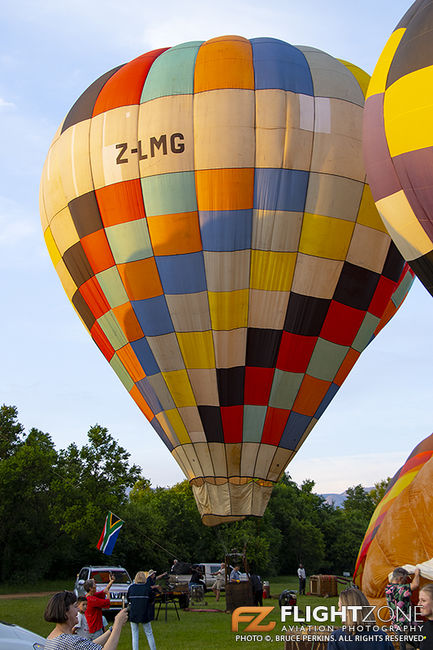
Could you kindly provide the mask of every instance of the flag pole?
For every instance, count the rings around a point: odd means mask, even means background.
[[[110,510],[109,512],[115,517],[119,520],[122,521],[124,522],[122,523],[126,523],[123,519],[114,513]]]

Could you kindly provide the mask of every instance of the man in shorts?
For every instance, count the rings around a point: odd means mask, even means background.
[[[211,575],[215,576],[215,581],[212,587],[212,591],[213,589],[217,602],[220,598],[220,592],[225,582],[225,564],[224,562],[220,564],[220,569]]]

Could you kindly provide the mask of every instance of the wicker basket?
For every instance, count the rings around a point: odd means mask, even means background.
[[[248,580],[244,582],[234,583],[227,583],[226,588],[226,609],[232,613],[237,607],[254,605],[253,594],[251,584]]]
[[[333,575],[317,575],[315,576],[310,576],[310,591],[311,595],[320,596],[324,596],[329,597],[338,595],[338,589],[337,576]]]

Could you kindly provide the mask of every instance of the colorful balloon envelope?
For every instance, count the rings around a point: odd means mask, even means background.
[[[67,295],[101,351],[190,480],[203,521],[208,525],[263,513],[273,486],[339,389],[363,349],[398,308],[414,278],[386,232],[366,184],[362,153],[362,116],[368,76],[358,68],[310,47],[297,47],[269,38],[247,39],[231,36],[152,51],[102,76],[83,93],[60,126],[47,157],[41,185],[41,214],[46,243]]]
[[[433,87],[433,0],[417,0],[404,16],[390,37],[381,55],[372,76],[366,99],[364,126],[365,142],[364,146],[367,175],[377,207],[392,238],[403,256],[432,295],[433,291]]]
[[[372,599],[384,598],[385,587],[388,582],[388,576],[396,567],[409,564],[414,566],[429,561],[433,556],[433,541],[432,537],[433,521],[433,435],[430,435],[415,447],[406,461],[391,480],[384,496],[375,510],[366,533],[358,555],[354,576],[355,581],[365,594]]]

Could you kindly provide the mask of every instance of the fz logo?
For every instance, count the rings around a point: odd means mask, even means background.
[[[266,624],[261,624],[262,622],[274,608],[273,606],[253,606],[249,607],[245,606],[243,607],[239,607],[232,612],[232,632],[238,632],[239,623],[248,623],[244,630],[246,632],[268,632],[274,629],[276,622],[272,621]]]

